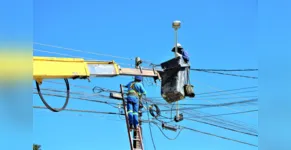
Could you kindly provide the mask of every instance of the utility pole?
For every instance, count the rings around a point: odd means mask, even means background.
[[[176,57],[180,56],[178,54],[178,29],[179,29],[181,25],[181,21],[176,20],[176,22],[175,20],[172,24],[173,29],[174,27],[175,33],[175,57]],[[178,121],[180,117],[179,112],[179,105],[177,100],[176,105],[176,118]]]

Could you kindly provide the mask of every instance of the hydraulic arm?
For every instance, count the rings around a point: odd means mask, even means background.
[[[131,76],[139,75],[147,77],[152,77],[159,78],[158,72],[153,69],[147,69],[125,68],[121,68],[118,64],[113,61],[86,61],[80,58],[67,58],[45,57],[33,57],[33,78],[39,83],[41,83],[43,79],[87,79],[90,77],[112,77],[120,75]]]

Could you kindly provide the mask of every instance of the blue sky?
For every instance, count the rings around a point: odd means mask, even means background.
[[[130,2],[114,1],[64,1],[53,0],[49,1],[34,1],[34,42],[60,46],[94,52],[133,58],[137,56],[155,63],[160,63],[174,57],[170,51],[174,43],[174,34],[171,24],[173,20],[181,20],[182,24],[179,34],[179,41],[191,55],[191,63],[193,68],[214,68],[218,69],[247,68],[258,68],[257,37],[258,28],[257,15],[257,4],[252,0],[245,0],[235,1],[231,0],[213,1],[187,1],[183,0],[178,3],[172,0],[164,1],[134,1]],[[104,116],[100,115],[68,112],[53,113],[47,110],[33,110],[34,124],[33,142],[41,144],[44,150],[53,150],[64,149],[77,150],[84,149],[88,150],[99,149],[128,149],[129,145],[124,121],[117,116]],[[177,140],[171,141],[166,139],[154,125],[153,133],[157,149],[175,150],[180,149],[222,150],[226,149],[247,150],[253,150],[257,148],[201,134],[186,130],[182,131]],[[196,72],[191,72],[191,81],[194,85],[196,93],[209,92],[217,90],[240,88],[259,85],[257,80],[248,79]],[[196,129],[252,143],[257,145],[257,138],[234,133],[210,126],[189,121],[184,121],[180,124]],[[113,78],[96,78],[90,83],[84,80],[74,80],[70,83],[92,87],[96,85],[111,89],[118,90],[119,84],[125,84],[130,81],[131,77],[117,77]],[[131,64],[135,62],[126,60],[80,53],[38,45],[34,45],[35,49],[43,50],[88,58],[95,58],[101,60],[114,60],[119,63]],[[107,105],[71,100],[67,108],[117,112],[117,110]],[[257,128],[258,116],[256,112],[224,117],[225,119],[242,121],[248,124],[252,124]],[[213,114],[220,114],[251,109],[256,107],[244,106],[243,107],[219,108],[210,108],[201,111]],[[183,103],[201,103],[206,104],[233,101],[228,99],[217,101],[213,99],[201,100],[193,99]],[[145,147],[149,150],[153,149],[147,124],[144,124]],[[160,87],[146,86],[150,97],[159,97]],[[60,106],[63,100],[62,98],[47,98],[53,106]],[[34,51],[34,56],[52,56],[63,57],[58,55]],[[62,86],[48,83],[42,86],[63,90]],[[38,97],[34,95],[33,105],[43,105]],[[72,91],[91,92],[91,90],[72,88]],[[177,133],[166,132],[169,136],[174,137]],[[257,93],[236,95],[242,96],[257,95]],[[256,72],[246,74],[247,75],[257,76]],[[61,79],[55,82],[63,82]],[[126,65],[122,67],[130,67]]]

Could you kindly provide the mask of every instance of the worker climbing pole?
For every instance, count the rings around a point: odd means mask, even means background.
[[[142,132],[141,123],[141,114],[139,113],[139,118],[138,120],[139,124],[132,132],[132,129],[130,123],[131,122],[132,122],[129,117],[129,113],[133,113],[128,111],[128,106],[125,105],[129,105],[128,102],[129,104],[128,97],[126,101],[124,96],[125,94],[123,88],[125,86],[121,85],[120,84],[121,93],[123,104],[123,106],[125,114],[126,119],[125,119],[127,127],[128,134],[130,145],[131,150],[142,150],[144,149],[143,146]],[[139,111],[138,112],[141,112],[141,107],[138,107]],[[141,98],[137,100],[141,100]]]

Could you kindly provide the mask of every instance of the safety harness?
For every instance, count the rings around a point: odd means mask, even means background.
[[[134,83],[131,83],[130,88],[131,88],[128,92],[128,96],[135,96],[139,97],[139,95],[136,89],[135,90],[135,86],[134,86],[136,82],[132,82]]]

